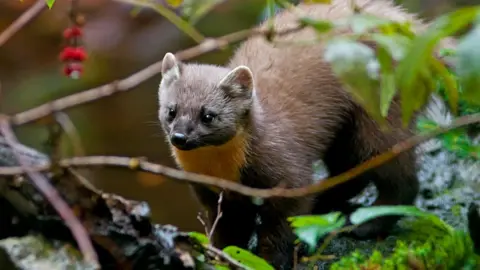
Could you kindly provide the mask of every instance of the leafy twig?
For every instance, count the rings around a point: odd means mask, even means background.
[[[61,197],[55,188],[50,185],[49,181],[38,172],[30,168],[22,155],[17,151],[16,146],[18,142],[8,122],[3,115],[0,119],[0,130],[11,149],[19,164],[21,169],[27,174],[33,183],[51,204],[53,207],[63,219],[71,231],[78,244],[79,247],[86,261],[93,263],[97,269],[99,265],[97,255],[94,249],[88,234],[86,230],[74,214],[67,204]]]
[[[149,0],[114,0],[117,1],[132,4],[136,6],[147,7],[152,9],[168,20],[198,43],[202,42],[206,38],[186,21],[181,18],[162,4],[156,3]]]
[[[149,162],[142,159],[113,156],[97,156],[77,157],[60,160],[59,165],[63,167],[84,167],[107,166],[130,168],[161,175],[174,179],[188,182],[214,186],[226,190],[230,190],[247,196],[264,198],[277,197],[298,197],[325,191],[330,188],[348,181],[365,172],[391,160],[403,152],[439,135],[470,124],[480,122],[480,113],[478,113],[457,118],[449,126],[441,127],[426,133],[413,136],[406,140],[395,145],[388,151],[376,156],[340,175],[326,179],[305,187],[284,189],[276,187],[271,189],[263,189],[253,188],[237,183],[214,177],[184,171]],[[15,175],[24,173],[23,167],[0,167],[0,175]],[[44,171],[49,169],[49,164],[45,165],[32,167],[35,171]]]
[[[127,91],[137,86],[141,83],[153,77],[161,72],[162,61],[158,61],[126,78],[61,98],[17,114],[10,117],[12,125],[20,125],[37,120],[53,113],[96,100],[121,92]],[[243,40],[249,37],[257,35],[266,35],[268,31],[256,28],[239,31],[217,38],[206,38],[203,42],[198,45],[179,52],[175,54],[176,58],[180,60],[187,60],[215,50],[221,49],[227,46]],[[276,33],[276,35],[283,35],[297,31],[305,26],[299,25]]]
[[[4,44],[16,33],[37,16],[47,7],[45,0],[36,0],[38,1],[34,4],[26,11],[19,17],[8,27],[0,34],[0,48]]]

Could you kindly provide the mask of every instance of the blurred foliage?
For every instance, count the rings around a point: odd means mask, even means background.
[[[474,134],[478,134],[479,129],[479,125],[471,125],[473,126],[457,129],[441,135],[438,137],[441,141],[444,148],[457,154],[458,158],[467,158],[480,159],[480,142],[474,142],[468,131],[472,129]],[[455,80],[454,84],[459,86],[458,89],[460,96],[455,104],[458,106],[458,116],[463,116],[476,113],[480,113],[480,106],[476,104],[476,102],[469,101],[468,95],[464,95],[463,86],[459,81],[458,77],[453,70],[449,69],[450,76]],[[424,117],[420,117],[417,122],[418,131],[425,132],[431,131],[441,126],[441,123],[438,123],[431,119],[428,119]],[[445,81],[439,80],[436,85],[436,93],[440,95],[447,102],[451,103],[451,99],[449,99],[446,88]],[[457,55],[455,51],[449,50],[442,52],[442,55],[452,56]]]

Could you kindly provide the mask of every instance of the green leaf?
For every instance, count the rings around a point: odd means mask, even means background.
[[[267,0],[267,16],[269,20],[273,23],[272,19],[274,18],[276,11],[276,4],[274,0]]]
[[[480,105],[480,52],[479,48],[480,40],[480,23],[461,40],[458,44],[457,51],[457,61],[456,70],[463,88],[463,92],[462,94],[466,101],[475,105]]]
[[[221,265],[217,264],[213,266],[215,266],[215,269],[220,270],[230,270],[230,268],[224,265]]]
[[[455,152],[459,156],[464,158],[472,155],[472,153],[476,150],[471,140],[466,133],[465,129],[456,130],[446,133],[441,136],[443,145],[446,149]]]
[[[379,77],[379,64],[374,53],[373,49],[364,44],[346,39],[334,39],[327,44],[324,56],[325,60],[331,64],[333,72],[337,75],[347,91],[350,92],[355,100],[361,104],[364,108],[377,122],[380,126],[384,126],[385,120],[382,116],[380,110],[380,97],[379,90],[380,86]]]
[[[166,0],[166,3],[170,6],[174,8],[175,8],[179,7],[182,3],[184,1],[180,0]]]
[[[459,94],[457,85],[456,81],[452,75],[445,66],[445,65],[435,58],[431,58],[431,63],[432,67],[437,74],[444,83],[445,90],[448,100],[451,112],[455,115],[457,115],[458,111]]]
[[[410,47],[411,47],[412,41],[406,36],[394,33],[392,34],[386,34],[373,33],[369,37],[388,52],[395,61],[399,61],[404,58]]]
[[[312,225],[321,226],[329,226],[337,221],[342,214],[341,212],[333,212],[323,215],[307,215],[288,217],[288,221],[290,222],[290,226],[294,228],[303,227]]]
[[[375,16],[368,14],[363,13],[359,13],[353,15],[348,18],[346,22],[339,21],[340,26],[341,25],[347,23],[351,28],[354,33],[358,34],[362,34],[371,30],[387,24],[391,23],[391,21],[386,19],[381,18],[377,16]]]
[[[413,112],[410,110],[420,106],[412,106],[407,102],[412,97],[411,93],[414,89],[423,88],[421,95],[432,91],[426,88],[428,85],[421,85],[420,81],[425,81],[425,70],[428,69],[429,61],[433,55],[433,50],[437,42],[443,38],[451,35],[464,28],[473,21],[476,17],[480,8],[476,7],[467,7],[458,9],[448,14],[435,19],[425,33],[414,38],[412,45],[405,58],[401,60],[398,66],[396,74],[397,84],[401,93],[407,91],[411,92],[402,96],[402,108],[404,112],[402,116],[404,124],[406,124]]]
[[[195,24],[212,10],[219,4],[223,2],[222,0],[183,0],[182,9],[181,7],[182,16],[188,18],[188,22],[193,25]]]
[[[312,215],[289,217],[288,220],[291,224],[291,227],[294,228],[294,232],[301,241],[306,243],[309,247],[310,253],[314,250],[320,238],[333,231],[345,225],[346,219],[340,212],[334,212],[324,215]]]
[[[264,270],[274,270],[274,268],[267,262],[263,259],[244,249],[234,246],[228,246],[223,249],[223,253],[224,252],[229,255],[240,263],[244,265],[247,269]]]
[[[329,21],[319,20],[314,19],[309,17],[301,17],[297,20],[304,25],[313,27],[316,31],[318,33],[324,33],[329,31],[334,28],[334,24]]]
[[[204,234],[192,231],[188,233],[189,237],[191,237],[195,239],[201,244],[208,244],[209,242],[209,241],[208,237]]]
[[[55,2],[55,0],[45,0],[46,4],[47,5],[50,10]]]
[[[423,67],[418,73],[416,81],[415,80],[414,85],[409,88],[405,88],[400,91],[401,104],[402,108],[402,121],[404,126],[407,126],[409,122],[415,111],[419,109],[427,102],[430,95],[435,89],[433,77],[431,75],[430,71],[427,67]],[[398,86],[399,82],[396,81]]]
[[[381,216],[392,215],[397,215],[420,216],[427,216],[432,214],[423,211],[414,206],[373,206],[369,207],[365,207],[359,208],[354,212],[350,216],[350,220],[352,224],[357,225],[366,222],[370,220]]]
[[[402,35],[393,33],[391,34],[384,34],[374,33],[369,36],[378,46],[377,56],[380,64],[381,71],[380,88],[381,86],[380,99],[380,109],[382,117],[386,117],[392,100],[395,95],[397,90],[393,65],[393,61],[398,61],[402,59],[411,44],[411,40],[407,37]]]
[[[393,60],[391,56],[387,50],[383,47],[379,46],[377,54],[379,62],[380,62],[381,74],[380,87],[381,85],[380,100],[380,105],[381,114],[384,118],[387,116],[390,106],[392,100],[396,93],[394,72],[393,71]]]
[[[425,117],[420,117],[417,121],[417,129],[422,132],[429,132],[439,128],[439,126],[436,122]]]

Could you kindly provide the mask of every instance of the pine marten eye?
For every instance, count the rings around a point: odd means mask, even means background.
[[[205,113],[207,114],[203,114],[202,117],[202,122],[208,124],[212,122],[215,117],[215,115],[210,113]]]
[[[201,121],[205,124],[210,124],[214,119],[217,115],[215,113],[206,111],[203,107],[202,109],[201,116]]]
[[[173,121],[174,117],[175,119],[176,113],[176,108],[172,107],[171,107],[169,108],[168,109],[168,116],[167,120],[170,122]]]

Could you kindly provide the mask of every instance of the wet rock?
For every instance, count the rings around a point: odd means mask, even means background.
[[[12,237],[0,241],[0,269],[31,270],[31,269],[42,270],[52,270],[75,269],[81,270],[95,269],[80,259],[78,251],[68,245],[57,242],[52,245],[51,242],[46,242],[41,236],[26,236],[20,238]]]

